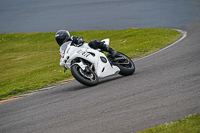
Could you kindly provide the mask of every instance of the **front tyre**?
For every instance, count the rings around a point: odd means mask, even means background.
[[[125,59],[121,60],[120,60],[114,63],[114,64],[120,68],[120,70],[119,74],[122,75],[126,76],[131,75],[135,72],[135,64],[134,63],[129,57],[122,53],[118,52],[117,53],[117,57],[122,57]]]
[[[86,70],[81,69],[81,67],[79,65],[75,64],[71,67],[71,72],[74,78],[81,83],[87,86],[94,86],[98,84],[99,80],[97,76],[94,71],[89,68],[85,69]]]

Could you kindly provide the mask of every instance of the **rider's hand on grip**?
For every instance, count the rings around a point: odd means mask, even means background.
[[[80,37],[77,39],[78,41],[77,45],[80,46],[82,46],[84,42],[84,39],[81,37]]]

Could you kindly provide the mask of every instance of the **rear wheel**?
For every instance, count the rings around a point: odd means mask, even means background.
[[[84,69],[86,70],[81,69],[81,67],[79,65],[75,64],[71,67],[71,72],[74,78],[81,83],[87,86],[94,86],[98,84],[99,80],[97,76],[93,70],[89,68]]]
[[[131,75],[135,72],[135,65],[134,63],[129,57],[122,53],[118,52],[115,58],[118,58],[122,57],[124,59],[120,59],[112,63],[114,64],[120,68],[120,70],[119,74],[126,76]]]

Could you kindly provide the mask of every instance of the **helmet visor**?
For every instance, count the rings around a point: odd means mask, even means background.
[[[60,47],[63,43],[64,39],[56,39],[56,41]]]

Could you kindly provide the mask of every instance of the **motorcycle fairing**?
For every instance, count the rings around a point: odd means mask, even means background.
[[[64,59],[68,59],[66,60],[65,61],[65,67],[69,69],[71,69],[71,65],[72,60],[73,60],[78,57],[86,60],[90,62],[94,65],[95,71],[95,72],[99,78],[101,78],[112,75],[119,73],[120,69],[119,68],[115,66],[111,66],[108,60],[105,64],[103,61],[101,61],[100,57],[103,57],[107,59],[107,57],[102,53],[96,50],[89,48],[84,48],[76,47],[72,46],[72,47],[69,47],[66,49]],[[87,67],[80,63],[75,63],[78,65],[84,70],[86,70],[82,67]],[[95,56],[94,56],[91,54],[89,53],[94,53]],[[70,48],[70,50],[68,49]]]

